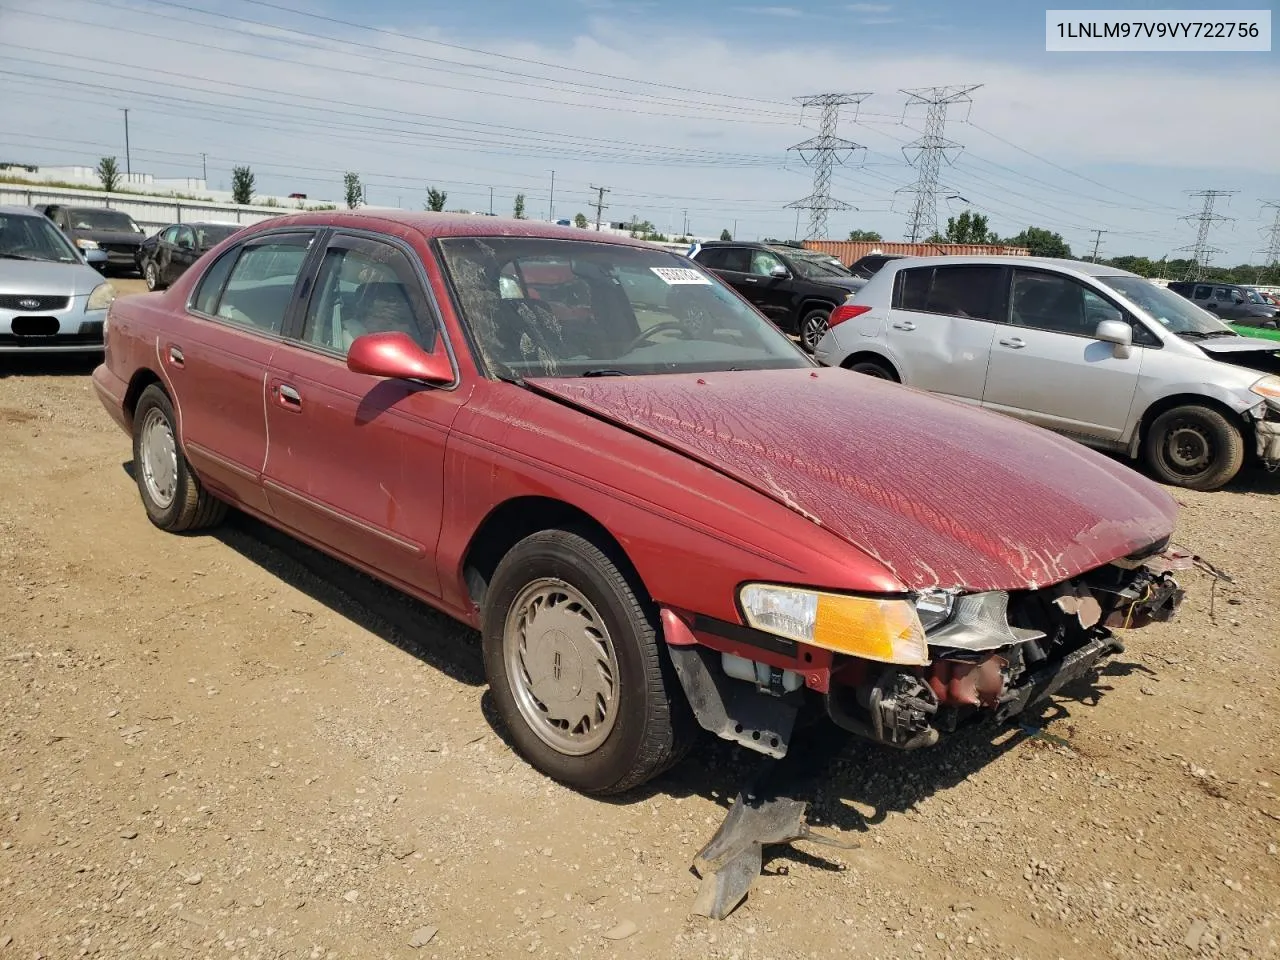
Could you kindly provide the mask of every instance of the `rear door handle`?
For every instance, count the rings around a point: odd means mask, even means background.
[[[301,397],[297,390],[288,384],[281,384],[276,387],[276,393],[281,405],[289,409],[296,410],[301,410]]]
[[[916,329],[916,324],[911,321],[897,321],[892,324],[893,328],[908,331],[912,331]]]
[[[999,343],[1004,346],[1014,349],[1020,349],[1026,346],[1026,342],[1022,338],[1016,337],[1012,337],[1010,338],[1000,339]]]
[[[168,349],[168,356],[171,364],[178,367],[184,367],[185,359],[183,352],[176,346],[170,346]]]

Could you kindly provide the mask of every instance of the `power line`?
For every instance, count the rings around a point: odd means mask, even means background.
[[[1219,198],[1227,197],[1239,191],[1210,189],[1191,193],[1192,197],[1203,198],[1203,204],[1200,212],[1182,217],[1186,221],[1194,221],[1199,224],[1195,244],[1177,248],[1180,251],[1192,251],[1192,262],[1184,279],[1197,280],[1201,278],[1206,267],[1214,254],[1222,252],[1221,248],[1210,245],[1208,239],[1211,227],[1216,223],[1226,222],[1234,219],[1214,212],[1215,203]]]
[[[947,152],[961,149],[960,145],[943,137],[948,109],[952,104],[971,101],[970,93],[983,85],[966,85],[905,89],[901,91],[909,97],[906,106],[923,105],[928,107],[924,135],[901,148],[905,157],[918,171],[918,178],[914,185],[904,190],[915,196],[907,227],[908,241],[914,243],[937,232],[937,216],[936,203],[939,169],[944,158],[951,162]],[[909,151],[915,151],[914,161]]]
[[[861,145],[836,136],[840,107],[851,104],[858,105],[871,93],[830,93],[796,98],[802,107],[816,106],[821,108],[820,134],[787,149],[794,151],[814,170],[812,192],[803,199],[787,204],[788,209],[809,210],[810,216],[806,239],[826,239],[828,235],[828,215],[830,211],[855,209],[849,203],[831,197],[832,169],[838,163],[843,163],[854,151],[865,148]]]

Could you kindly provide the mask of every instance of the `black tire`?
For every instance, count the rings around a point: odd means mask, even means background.
[[[692,715],[669,660],[662,649],[656,613],[638,584],[634,584],[617,563],[589,537],[571,530],[554,529],[531,534],[510,550],[499,563],[486,592],[482,616],[483,653],[491,694],[498,712],[518,751],[539,771],[575,789],[592,794],[619,794],[650,779],[680,761],[694,738]],[[605,739],[589,753],[573,756],[548,744],[520,711],[507,666],[507,622],[514,606],[528,587],[547,580],[568,584],[590,602],[608,632],[617,666],[615,717]]]
[[[165,286],[161,280],[158,266],[153,259],[146,259],[140,269],[148,291],[156,292],[164,289]]]
[[[1148,429],[1145,441],[1145,457],[1152,471],[1159,480],[1172,485],[1203,491],[1215,490],[1229,482],[1240,470],[1244,460],[1245,449],[1242,431],[1220,412],[1208,407],[1191,404],[1174,408],[1158,416]]]
[[[849,365],[848,369],[855,373],[857,373],[875,378],[896,382],[897,378],[888,366],[878,361],[870,360],[861,360]]]
[[[828,321],[831,311],[831,307],[815,307],[805,311],[798,326],[798,334],[801,347],[808,353],[814,353],[819,342],[828,330]]]
[[[163,530],[176,533],[211,527],[221,522],[226,515],[227,505],[204,490],[187,461],[177,440],[176,419],[170,399],[158,384],[152,384],[143,391],[136,406],[133,425],[133,461],[135,478],[143,504],[152,523]],[[172,497],[167,504],[156,498],[147,484],[143,459],[143,427],[154,413],[155,417],[162,419],[174,438],[174,481]]]

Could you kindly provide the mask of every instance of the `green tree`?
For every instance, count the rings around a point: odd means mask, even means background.
[[[363,187],[358,173],[349,171],[344,174],[345,203],[348,209],[355,209],[360,206],[363,201]]]
[[[856,229],[849,232],[848,240],[855,242],[879,242],[883,239],[879,232],[872,230],[866,230]]]
[[[1071,258],[1072,254],[1069,246],[1059,234],[1043,228],[1030,226],[1021,233],[1004,241],[1006,245],[1017,247],[1026,247],[1032,256],[1056,258]]]
[[[102,184],[103,191],[112,192],[118,188],[120,180],[120,174],[116,157],[104,157],[99,160],[96,172]]]
[[[936,243],[985,244],[997,242],[998,238],[988,228],[988,220],[986,216],[965,209],[958,217],[948,217],[946,234],[935,233],[927,242]]]
[[[577,228],[584,229],[588,228],[588,222],[587,218],[583,213],[579,212],[574,216],[574,224]]]
[[[429,211],[438,212],[444,211],[447,198],[447,193],[433,187],[428,189],[428,200],[425,209]]]
[[[719,239],[722,241],[730,241],[733,239],[732,235],[727,228],[722,230]]]
[[[255,178],[249,166],[235,166],[232,171],[232,187],[233,203],[246,204],[251,203],[255,187]]]
[[[514,199],[513,213],[515,219],[525,219],[525,195],[522,193],[516,195]]]

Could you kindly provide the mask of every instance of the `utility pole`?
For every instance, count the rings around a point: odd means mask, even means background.
[[[683,226],[682,231],[682,235],[687,237],[689,229],[688,226],[688,213],[687,209],[682,209]]]
[[[126,152],[126,172],[128,181],[131,174],[131,164],[129,140],[129,133],[128,118],[129,108],[121,108],[124,115],[124,128]]]
[[[550,194],[549,201],[549,207],[548,220],[554,222],[554,195],[555,171],[551,170]]]
[[[1095,240],[1092,257],[1092,262],[1097,263],[1101,238],[1102,235],[1110,231],[1102,229],[1094,229]]]
[[[905,158],[919,171],[916,182],[902,191],[915,195],[907,226],[907,238],[909,242],[921,242],[937,232],[937,209],[938,175],[942,161],[953,162],[949,153],[960,150],[962,146],[944,137],[948,108],[956,103],[972,103],[970,93],[983,85],[970,84],[901,90],[908,98],[904,111],[911,106],[924,105],[928,107],[923,135],[902,148]]]
[[[831,197],[832,168],[838,163],[842,163],[857,150],[865,149],[863,146],[836,136],[840,107],[849,104],[861,104],[871,93],[831,93],[796,98],[802,107],[816,106],[821,108],[820,131],[818,135],[791,147],[787,151],[796,151],[804,162],[814,168],[813,190],[807,197],[785,206],[810,212],[810,219],[806,239],[826,239],[828,232],[828,215],[831,210],[855,210],[851,205]],[[796,233],[798,237],[798,219]]]
[[[1266,238],[1266,246],[1264,252],[1263,268],[1276,268],[1280,259],[1280,201],[1270,200],[1263,202],[1262,209],[1264,213],[1269,209],[1275,209],[1274,218],[1270,227],[1264,227],[1262,232]],[[1261,280],[1261,270],[1257,278]]]
[[[201,153],[202,163],[202,180],[207,184],[207,154],[203,152]]]
[[[608,206],[604,201],[604,197],[606,193],[610,192],[610,188],[602,187],[597,187],[591,184],[590,189],[597,192],[597,200],[594,205],[596,208],[596,215],[595,228],[598,233],[601,228],[602,211]]]
[[[731,239],[737,239],[737,234],[738,220],[735,218],[733,221],[733,228],[731,236]]]
[[[489,214],[493,215],[494,188],[491,186],[489,189]]]
[[[1194,221],[1199,224],[1196,240],[1194,244],[1178,248],[1179,251],[1190,251],[1192,255],[1192,263],[1184,280],[1198,280],[1202,278],[1204,269],[1212,258],[1213,254],[1222,252],[1221,248],[1210,245],[1208,241],[1210,229],[1215,223],[1227,222],[1234,219],[1214,212],[1215,203],[1219,198],[1227,197],[1239,191],[1210,189],[1191,193],[1192,197],[1204,198],[1200,214],[1192,214],[1179,218],[1188,221]]]

